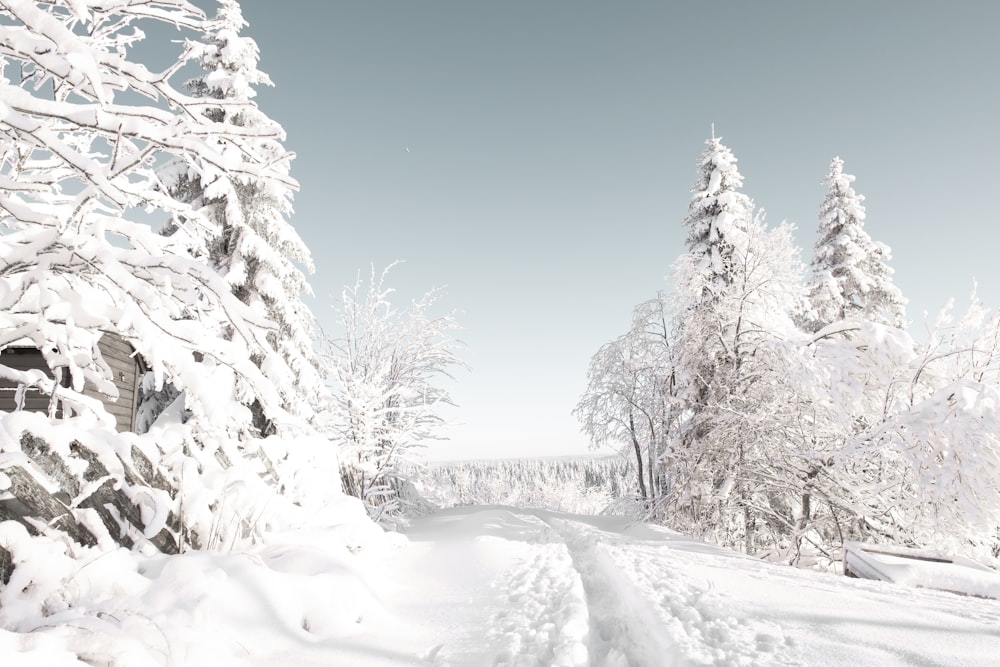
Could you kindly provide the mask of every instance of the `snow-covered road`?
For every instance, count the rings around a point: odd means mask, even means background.
[[[502,507],[472,507],[447,510],[417,520],[407,532],[410,542],[387,565],[395,580],[379,593],[387,612],[336,650],[347,665],[595,665],[643,667],[666,665],[995,665],[1000,654],[1000,606],[998,602],[815,573],[767,564],[655,527],[610,517],[588,517]]]
[[[268,534],[264,543],[247,552],[190,552],[178,556],[142,558],[124,548],[87,556],[85,561],[72,560],[16,525],[5,524],[6,538],[20,555],[0,611],[0,665],[224,666],[377,667],[419,666],[496,667],[571,665],[654,667],[673,665],[1000,665],[1000,602],[793,569],[748,558],[660,528],[613,517],[591,517],[495,506],[448,509],[417,519],[402,538],[371,525],[358,502],[344,498],[338,515],[346,522],[327,528]]]

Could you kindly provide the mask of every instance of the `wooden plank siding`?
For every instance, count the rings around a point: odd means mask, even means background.
[[[145,368],[129,343],[111,334],[106,334],[99,340],[99,348],[112,373],[119,395],[116,401],[100,393],[89,384],[85,386],[83,394],[102,401],[107,411],[115,417],[118,432],[134,431],[140,377]],[[40,352],[36,348],[6,348],[1,352],[3,364],[18,370],[38,369],[52,377]],[[24,410],[48,413],[49,396],[34,388],[26,392]],[[15,399],[16,384],[0,378],[0,410],[9,412],[15,409]]]
[[[141,370],[133,349],[125,340],[105,334],[99,341],[99,347],[105,361],[111,369],[114,382],[119,392],[119,398],[115,400],[109,399],[89,386],[84,389],[84,394],[103,401],[107,411],[116,418],[118,432],[133,431],[137,404],[137,387]]]
[[[1,351],[3,364],[15,370],[21,371],[40,370],[48,377],[52,376],[40,351],[32,348],[8,348]],[[48,413],[50,397],[36,388],[31,388],[25,391],[24,402],[24,409],[28,411]],[[15,398],[17,383],[4,379],[0,379],[0,410],[11,411],[15,410]],[[61,412],[57,411],[57,416],[61,416]]]

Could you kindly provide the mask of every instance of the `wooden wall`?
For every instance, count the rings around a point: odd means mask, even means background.
[[[104,401],[106,410],[116,418],[118,432],[134,431],[138,392],[138,383],[141,373],[138,361],[130,344],[116,336],[106,334],[99,340],[99,347],[105,361],[111,369],[114,381],[119,393],[119,398],[114,402],[87,385],[84,390],[84,394]]]
[[[52,377],[40,351],[33,348],[8,348],[0,351],[0,362],[15,370],[24,371],[37,369],[43,371],[47,376]],[[50,397],[36,388],[27,389],[24,400],[24,410],[39,412],[48,412]],[[15,410],[15,395],[17,384],[5,379],[0,378],[0,410],[9,412]]]
[[[138,392],[138,384],[143,368],[131,345],[117,336],[106,334],[99,340],[99,348],[110,369],[119,392],[119,397],[115,402],[97,391],[90,385],[86,385],[83,393],[104,402],[106,410],[116,418],[118,432],[134,431]],[[7,348],[1,352],[3,364],[19,370],[38,369],[44,371],[51,376],[40,351],[29,348]],[[48,412],[49,397],[35,388],[26,393],[24,409],[31,411]],[[14,411],[14,399],[16,384],[0,379],[0,411]]]

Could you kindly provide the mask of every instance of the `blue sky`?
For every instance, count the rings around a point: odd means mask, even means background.
[[[288,131],[286,146],[297,154],[292,173],[301,182],[293,223],[317,259],[314,309],[323,326],[335,332],[332,302],[357,271],[402,260],[390,279],[402,302],[443,284],[442,309],[458,309],[472,372],[460,372],[452,393],[460,405],[450,442],[432,445],[431,458],[574,453],[588,448],[570,412],[583,389],[590,355],[628,327],[632,306],[666,288],[671,264],[683,249],[685,215],[696,162],[712,126],[739,158],[747,192],[773,221],[793,221],[808,261],[830,159],[839,154],[866,200],[869,234],[893,248],[896,282],[910,301],[909,316],[918,331],[924,310],[936,311],[951,295],[964,300],[976,278],[986,305],[1000,306],[1000,274],[995,265],[1000,219],[993,201],[1000,175],[996,160],[1000,147],[999,5],[994,3],[746,2],[703,3],[555,1],[433,2],[246,0],[240,4],[261,50],[261,67],[277,84],[259,93],[259,106]]]

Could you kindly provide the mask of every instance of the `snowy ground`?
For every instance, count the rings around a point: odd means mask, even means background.
[[[410,650],[410,658],[375,655],[374,647],[392,645],[382,630],[356,636],[357,644],[372,647],[370,664],[413,664],[420,654],[428,665],[597,665],[641,667],[659,665],[995,665],[1000,651],[1000,602],[809,572],[763,563],[662,529],[607,517],[587,517],[500,507],[447,509],[416,522],[409,532],[411,546],[400,554],[398,590],[387,604],[401,624],[419,628],[414,644],[395,643],[395,650]]]
[[[0,631],[0,658],[3,664],[174,664],[438,666],[531,665],[659,666],[664,665],[995,665],[1000,651],[1000,602],[809,572],[760,562],[661,529],[608,517],[589,517],[502,507],[468,507],[445,510],[415,521],[405,540],[387,539],[365,528],[341,530],[336,536],[287,536],[252,554],[192,554],[151,562],[117,583],[129,595],[108,600],[52,618],[40,627]],[[111,560],[91,566],[94,585],[104,578],[99,569],[120,567]]]

